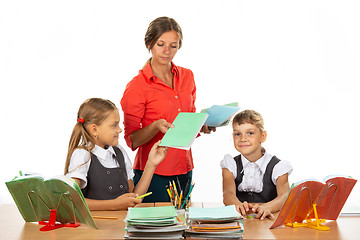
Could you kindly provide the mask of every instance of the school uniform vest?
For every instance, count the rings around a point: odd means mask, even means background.
[[[93,199],[102,200],[114,199],[123,194],[129,192],[128,179],[125,164],[124,157],[120,149],[114,146],[113,148],[116,154],[115,159],[119,162],[119,167],[115,168],[107,168],[103,166],[95,155],[91,152],[91,162],[89,167],[87,181],[87,185],[82,191],[85,198]]]
[[[242,181],[244,175],[243,171],[243,167],[241,159],[241,155],[237,155],[239,156],[234,157],[237,167],[237,176],[235,180],[236,188],[236,196],[241,202],[246,201],[250,203],[263,203],[268,202],[272,200],[277,197],[276,185],[273,183],[271,178],[272,176],[274,166],[281,161],[275,156],[273,156],[266,168],[263,178],[263,187],[262,192],[257,193],[255,192],[243,192],[238,190],[238,187]]]

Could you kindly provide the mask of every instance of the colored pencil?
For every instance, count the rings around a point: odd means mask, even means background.
[[[152,194],[152,192],[147,192],[149,193],[146,193],[140,196],[139,196],[135,198],[140,199]]]
[[[181,206],[181,210],[183,208],[189,197],[192,191],[195,184],[191,184],[190,189],[184,201],[183,200],[183,204]]]

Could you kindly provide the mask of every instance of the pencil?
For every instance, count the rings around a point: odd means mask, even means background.
[[[177,182],[179,191],[180,191],[181,187],[181,185],[178,177],[176,177]]]
[[[189,190],[190,177],[187,181],[184,191],[184,196],[186,196]]]
[[[181,189],[180,197],[179,198],[178,209],[180,209],[182,196],[183,195],[183,191]]]
[[[185,201],[184,199],[182,206],[181,204],[181,208],[183,208],[187,201],[192,191],[195,184],[196,183],[192,184],[191,185],[189,191],[186,196]]]
[[[166,188],[167,191],[170,198],[171,201],[172,199],[172,198],[169,188]]]
[[[140,196],[139,196],[135,198],[140,199],[152,194],[152,192],[147,192],[149,193],[146,193]]]
[[[175,200],[175,194],[171,183],[169,180],[169,185],[171,194],[173,199]]]
[[[173,184],[175,192],[177,197],[179,196],[178,193],[175,182],[173,179]]]
[[[173,200],[170,189],[167,187],[166,189],[168,193],[170,200],[172,206],[173,204]]]

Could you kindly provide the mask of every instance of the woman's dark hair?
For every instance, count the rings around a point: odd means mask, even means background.
[[[174,19],[167,17],[159,17],[154,20],[150,23],[145,35],[145,44],[146,48],[150,51],[162,34],[163,34],[172,30],[173,30],[178,34],[179,38],[179,44],[178,48],[180,49],[182,45],[182,40],[183,38],[182,31],[179,25]]]

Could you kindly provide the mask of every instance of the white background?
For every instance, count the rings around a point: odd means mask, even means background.
[[[1,133],[0,204],[13,202],[4,182],[12,179],[20,171],[37,172],[49,176],[62,174],[70,135],[75,122],[78,108],[85,99],[92,97],[100,97],[112,100],[118,106],[126,84],[132,79],[150,56],[145,47],[143,39],[148,25],[153,19],[162,16],[172,17],[182,26],[184,38],[183,45],[174,60],[175,64],[191,69],[194,73],[197,86],[197,109],[237,101],[242,109],[253,109],[259,111],[264,117],[268,138],[264,145],[268,152],[292,163],[294,170],[290,178],[290,184],[306,178],[322,179],[329,174],[346,174],[360,180],[359,167],[359,131],[360,31],[360,2],[356,0],[262,1],[52,1],[10,1],[0,0],[0,45],[1,115],[0,119]],[[193,146],[195,187],[192,201],[222,201],[221,170],[218,164],[226,153],[237,154],[232,144],[231,127],[218,128],[216,133],[197,138]],[[360,208],[359,182],[351,194],[346,206]],[[126,147],[132,160],[135,154]],[[122,134],[120,141],[125,146]]]

